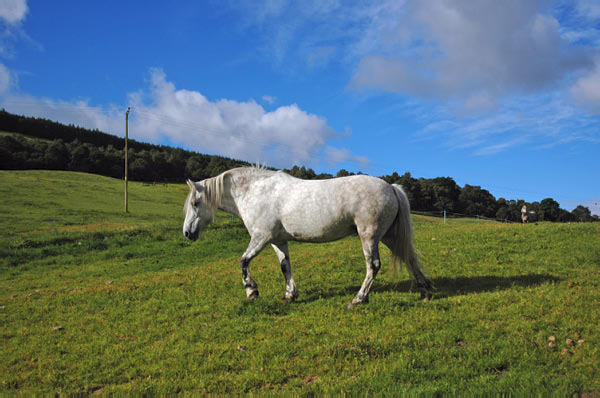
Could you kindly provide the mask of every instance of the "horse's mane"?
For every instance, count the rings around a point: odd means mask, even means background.
[[[202,199],[204,203],[208,208],[213,219],[214,219],[218,206],[220,205],[224,190],[224,177],[225,173],[218,174],[218,176],[203,180],[201,184],[204,188],[201,194]]]
[[[209,209],[210,213],[214,219],[217,209],[221,202],[224,192],[224,178],[226,174],[232,172],[233,170],[245,173],[261,176],[269,176],[276,172],[274,172],[261,165],[255,165],[248,167],[243,167],[226,171],[214,177],[203,180],[198,183],[201,187],[201,199],[204,205]],[[184,205],[184,212],[187,212],[190,205],[190,200],[192,192],[191,188]]]
[[[204,205],[208,208],[210,213],[214,219],[215,214],[223,196],[224,186],[224,172],[217,176],[203,180],[198,183],[201,187],[198,191],[200,191],[200,197]],[[191,188],[184,204],[184,212],[187,212],[189,208],[191,196],[194,191]]]

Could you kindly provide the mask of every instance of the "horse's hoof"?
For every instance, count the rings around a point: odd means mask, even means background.
[[[248,297],[249,300],[254,301],[259,297],[259,293],[258,290],[256,290],[252,292]]]
[[[289,303],[291,303],[295,301],[296,297],[297,296],[293,296],[287,297],[289,296],[284,296],[282,299],[282,301]]]
[[[432,298],[432,294],[428,291],[422,291],[421,294],[421,299],[426,302],[431,300]]]
[[[347,309],[352,309],[359,305],[363,304],[367,304],[368,302],[368,300],[359,301],[355,301],[353,300],[347,304]]]

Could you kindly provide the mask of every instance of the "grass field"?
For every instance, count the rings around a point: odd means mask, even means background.
[[[416,244],[437,289],[431,302],[421,302],[406,273],[398,281],[389,267],[389,251],[382,249],[383,267],[373,287],[369,304],[348,311],[345,307],[362,284],[365,266],[358,238],[353,237],[327,244],[290,244],[291,261],[301,297],[291,305],[281,301],[285,286],[275,254],[269,248],[250,265],[262,296],[255,303],[246,300],[238,262],[249,238],[241,222],[223,213],[196,243],[187,242],[180,233],[187,186],[130,184],[130,214],[123,213],[123,181],[79,173],[34,171],[16,172],[0,171],[0,255],[0,391],[82,393],[244,393],[291,392],[307,395],[315,393],[524,393],[530,394],[600,396],[600,224],[505,224],[455,219],[444,225],[439,219],[414,216]]]

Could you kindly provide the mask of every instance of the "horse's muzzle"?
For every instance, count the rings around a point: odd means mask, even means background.
[[[194,233],[187,231],[184,232],[184,236],[188,239],[194,241],[198,240],[199,232],[197,229]]]

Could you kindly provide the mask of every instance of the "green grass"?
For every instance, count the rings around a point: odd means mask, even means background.
[[[451,393],[470,394],[509,393],[545,395],[599,394],[600,388],[599,368],[600,308],[600,224],[537,224],[523,225],[457,220],[444,224],[438,219],[414,216],[417,247],[437,288],[434,300],[424,304],[406,276],[398,282],[389,266],[389,251],[382,249],[384,265],[372,289],[370,304],[346,311],[345,307],[363,282],[365,265],[356,236],[324,245],[290,244],[291,259],[301,298],[292,305],[281,301],[285,286],[274,252],[266,249],[250,266],[262,294],[257,302],[246,301],[238,263],[249,238],[241,222],[223,213],[195,244],[185,240],[180,232],[187,186],[130,184],[130,214],[123,213],[123,181],[79,173],[34,171],[0,173],[0,253],[0,392],[263,393],[267,392],[322,393]],[[548,348],[548,337],[556,337],[555,348]]]

